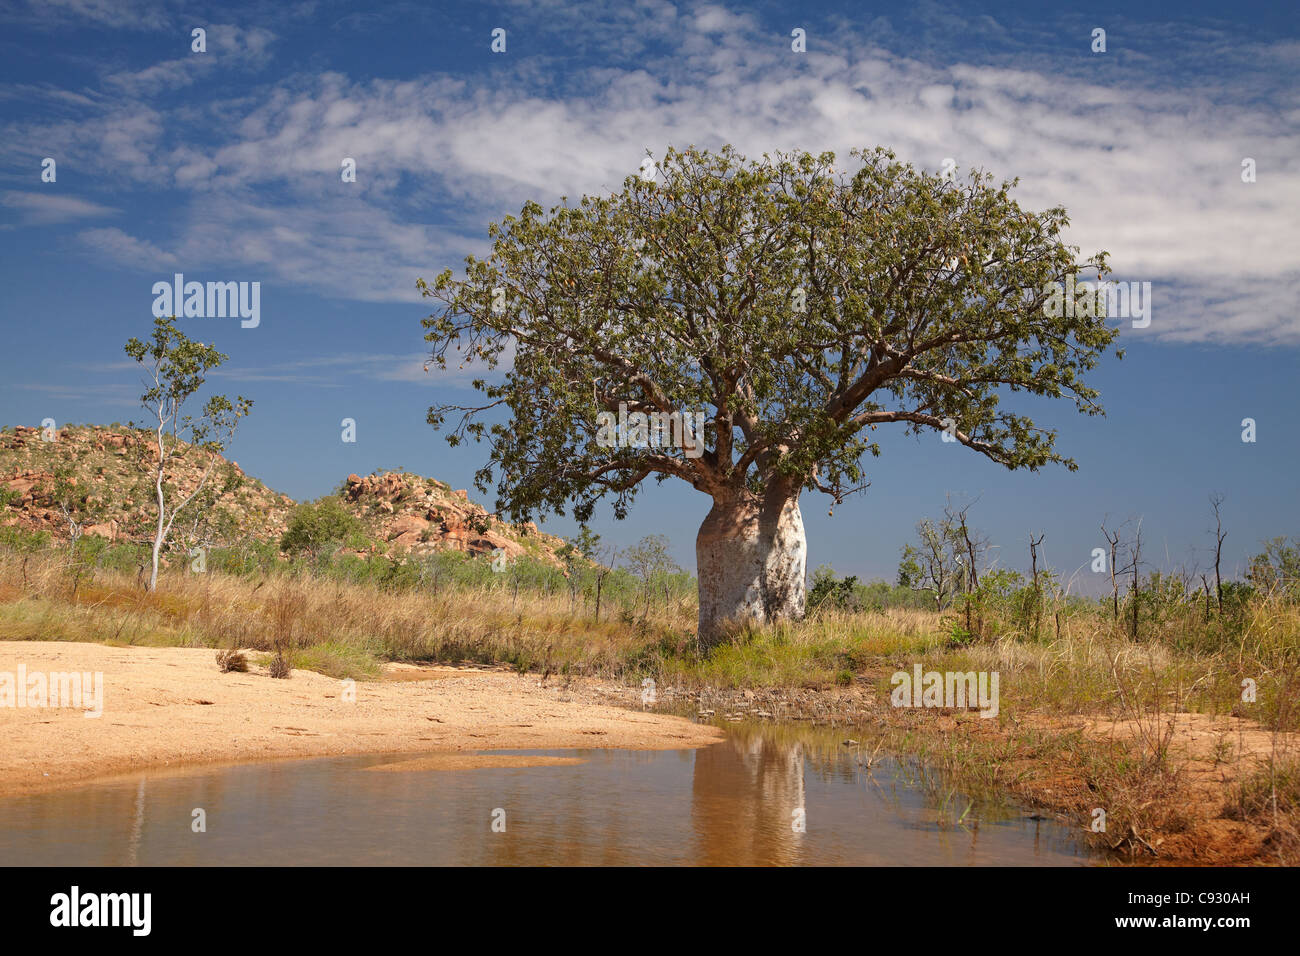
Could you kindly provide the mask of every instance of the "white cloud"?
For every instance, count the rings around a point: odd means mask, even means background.
[[[428,354],[423,352],[400,354],[349,353],[304,359],[267,366],[214,370],[212,376],[242,382],[277,382],[328,388],[345,388],[344,379],[351,377],[445,387],[466,387],[474,377],[492,378],[494,374],[477,365],[472,369],[458,369],[453,366],[444,371],[428,364]],[[504,365],[508,367],[514,356],[511,348],[504,356]]]
[[[83,382],[72,384],[38,383],[25,383],[13,382],[10,387],[22,390],[39,392],[54,400],[83,402],[98,405],[129,406],[140,406],[139,389],[135,386],[122,383],[105,383],[95,384]]]
[[[115,227],[82,230],[78,235],[78,239],[97,254],[115,263],[145,271],[153,271],[169,269],[178,263],[177,257],[146,240],[134,237]]]
[[[946,157],[1021,181],[1015,196],[1027,206],[1066,205],[1073,221],[1068,237],[1087,253],[1106,248],[1117,276],[1153,282],[1158,300],[1148,335],[1185,340],[1293,343],[1300,339],[1300,319],[1290,306],[1300,288],[1294,255],[1294,210],[1300,197],[1300,135],[1293,91],[1262,102],[1240,78],[1214,89],[1176,87],[1156,65],[1126,70],[1122,84],[1087,60],[1063,66],[1047,55],[1016,52],[1002,61],[943,65],[898,55],[872,45],[869,30],[816,36],[807,55],[791,53],[787,34],[760,30],[750,14],[712,4],[685,9],[648,2],[584,21],[559,6],[540,13],[577,48],[592,49],[610,22],[636,25],[638,44],[613,45],[608,66],[565,73],[552,84],[535,82],[546,61],[523,56],[482,82],[440,75],[357,81],[336,73],[289,77],[243,98],[170,113],[118,106],[128,130],[116,135],[102,124],[76,130],[86,148],[114,157],[114,168],[140,182],[165,182],[189,193],[170,246],[184,263],[224,262],[339,297],[373,301],[413,299],[413,282],[484,248],[485,226],[532,198],[548,204],[586,192],[609,191],[635,172],[647,147],[732,144],[751,157],[778,148],[833,149],[846,161],[850,147],[888,145],[914,164],[935,170]],[[1244,44],[1206,31],[1170,55],[1189,58],[1201,43],[1229,63],[1286,63],[1294,42]],[[92,244],[149,253],[151,244],[112,230],[92,230]],[[346,156],[358,161],[358,183],[339,183],[339,163]],[[1240,162],[1247,155],[1259,162],[1258,183],[1240,182]],[[267,42],[235,47],[235,55],[262,56]],[[71,137],[70,124],[48,124],[50,138]],[[1162,308],[1162,290],[1176,290],[1179,309]],[[1002,29],[993,21],[975,24],[985,37]]]
[[[138,71],[118,71],[105,77],[106,85],[127,95],[136,97],[190,85],[200,77],[222,68],[260,68],[270,60],[269,48],[276,38],[274,33],[259,27],[242,27],[226,24],[204,25],[206,33],[206,50],[202,52],[189,52],[180,57],[163,61]]]
[[[50,22],[61,26],[74,25],[88,26],[97,25],[120,29],[147,30],[166,29],[173,20],[167,10],[168,4],[154,0],[30,0],[26,5],[26,18],[40,22]]]
[[[22,225],[42,225],[63,223],[80,219],[101,217],[118,214],[118,210],[74,197],[46,192],[7,191],[0,196],[0,204],[20,212]]]
[[[60,182],[66,182],[68,176],[93,171],[96,185],[107,189],[141,184],[162,185],[171,174],[153,164],[168,118],[153,109],[134,103],[124,104],[106,97],[85,114],[66,119],[48,117],[49,110],[42,108],[39,119],[25,122],[12,120],[0,127],[0,157],[13,168],[30,170],[30,182],[38,181],[42,159],[47,156],[57,159]],[[53,99],[49,91],[40,91],[44,100]]]

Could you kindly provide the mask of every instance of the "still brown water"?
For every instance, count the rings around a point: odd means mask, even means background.
[[[370,772],[366,768],[412,756],[328,758],[226,767],[0,801],[0,863],[11,865],[585,865],[692,864],[735,865],[1085,865],[1091,855],[1065,826],[1010,808],[971,802],[930,777],[893,760],[878,758],[867,769],[864,755],[822,734],[779,728],[729,729],[729,740],[703,750],[655,752],[606,750],[523,752],[582,758],[579,765]],[[204,810],[206,832],[194,832],[195,808]]]

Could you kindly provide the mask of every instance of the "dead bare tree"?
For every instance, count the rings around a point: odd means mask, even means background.
[[[954,592],[960,556],[955,547],[956,530],[946,516],[937,524],[927,517],[917,523],[916,530],[921,547],[917,548],[909,544],[903,550],[903,560],[900,566],[900,582],[916,590],[933,590],[937,611],[943,611],[946,599]]]
[[[1139,638],[1139,621],[1140,589],[1139,571],[1141,560],[1141,519],[1139,519],[1135,532],[1132,550],[1132,561],[1126,570],[1131,569],[1132,579],[1132,619],[1131,623],[1132,639],[1136,642]]]
[[[1216,522],[1215,535],[1216,539],[1214,559],[1214,568],[1216,587],[1217,610],[1221,616],[1223,612],[1223,600],[1221,574],[1221,567],[1222,547],[1227,535],[1223,530],[1220,507],[1224,500],[1224,496],[1216,492],[1210,499]]]
[[[1109,548],[1108,561],[1108,567],[1112,588],[1113,620],[1118,622],[1119,614],[1117,567],[1116,565],[1120,548],[1121,537],[1119,531],[1112,532],[1108,531],[1103,520],[1101,530],[1108,543]]]
[[[989,546],[988,538],[970,529],[967,518],[969,511],[976,502],[972,501],[960,509],[954,509],[950,503],[945,512],[947,524],[955,530],[954,537],[957,541],[958,546],[964,550],[966,559],[965,568],[965,609],[966,629],[969,634],[978,636],[982,630],[982,611],[977,610],[976,619],[972,622],[972,596],[977,595],[979,587],[979,563]]]
[[[1032,587],[1034,604],[1033,613],[1033,626],[1032,630],[1033,636],[1037,638],[1039,628],[1042,602],[1038,569],[1038,550],[1045,538],[1045,534],[1041,534],[1036,540],[1030,533],[1029,540],[1031,563]]]

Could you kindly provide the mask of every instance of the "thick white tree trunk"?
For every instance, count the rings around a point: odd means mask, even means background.
[[[699,641],[706,650],[723,640],[735,629],[746,624],[762,624],[784,619],[801,619],[805,610],[806,537],[796,494],[776,485],[761,498],[749,495],[716,499],[697,536],[697,568],[699,587]]]

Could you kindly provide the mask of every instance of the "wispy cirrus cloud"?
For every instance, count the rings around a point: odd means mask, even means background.
[[[51,383],[47,382],[37,383],[10,382],[10,387],[20,390],[37,392],[53,400],[94,403],[98,405],[127,406],[140,406],[139,389],[132,385],[124,383]]]
[[[98,26],[116,29],[145,31],[165,29],[173,24],[176,4],[153,0],[30,0],[7,13],[9,18],[56,27],[81,26]]]
[[[170,91],[188,86],[202,77],[221,70],[262,68],[270,61],[270,48],[277,38],[271,31],[258,27],[243,27],[227,24],[206,25],[206,49],[202,52],[191,52],[183,56],[163,61],[140,70],[111,72],[104,77],[105,87],[129,96],[139,97],[165,90]]]
[[[16,211],[21,225],[43,225],[64,223],[84,219],[117,215],[119,210],[75,197],[48,192],[32,192],[8,191],[0,195],[0,205]]]
[[[406,222],[380,205],[355,201],[334,205],[306,202],[292,205],[260,203],[246,190],[226,194],[207,192],[195,195],[176,218],[174,235],[160,244],[115,227],[87,229],[77,235],[82,245],[102,261],[151,273],[179,270],[195,273],[218,270],[247,279],[310,288],[333,297],[370,302],[419,302],[415,278],[434,275],[448,261],[457,261],[468,251],[484,254],[489,246],[485,239],[466,240],[443,227]]]
[[[472,371],[452,369],[444,371],[428,365],[427,353],[345,353],[336,355],[322,356],[257,367],[221,368],[210,373],[215,377],[237,382],[273,382],[325,388],[348,388],[356,378],[383,381],[442,386],[464,386],[474,377],[484,376],[484,371],[476,366]]]
[[[85,246],[101,256],[117,264],[143,270],[174,267],[179,261],[175,255],[164,250],[147,240],[132,236],[117,227],[108,227],[83,230],[77,237]]]

